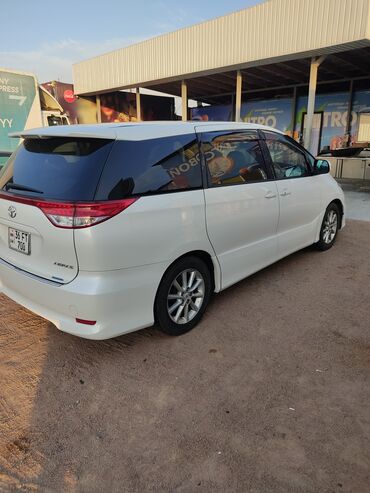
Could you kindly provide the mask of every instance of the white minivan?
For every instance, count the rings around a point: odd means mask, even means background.
[[[23,131],[20,135],[24,139],[0,173],[0,277],[2,291],[12,299],[55,324],[60,330],[89,339],[106,339],[150,326],[155,322],[166,334],[179,335],[191,330],[202,317],[212,293],[220,291],[289,254],[312,244],[323,250],[330,248],[335,241],[338,230],[344,226],[344,203],[342,191],[330,174],[328,161],[315,159],[294,140],[271,128],[242,123],[150,122],[144,123],[66,126]]]

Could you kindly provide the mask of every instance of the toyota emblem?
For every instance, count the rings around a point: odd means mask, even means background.
[[[17,214],[16,208],[13,206],[9,206],[8,211],[10,218],[15,218]]]

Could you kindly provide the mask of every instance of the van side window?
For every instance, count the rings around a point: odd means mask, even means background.
[[[229,185],[234,185],[249,182],[262,181],[267,179],[267,174],[259,142],[257,133],[251,132],[238,132],[230,133],[210,132],[202,134],[202,149],[206,160],[209,177],[209,182],[212,187]]]
[[[266,132],[266,144],[270,154],[273,167],[277,179],[292,178],[307,176],[311,174],[309,165],[305,153],[298,148],[282,135],[275,134]]]
[[[202,186],[201,170],[198,144],[194,135],[184,135],[138,141],[131,141],[117,140],[114,145],[104,169],[96,195],[96,200],[116,200],[136,195],[166,193],[173,191],[196,189]]]

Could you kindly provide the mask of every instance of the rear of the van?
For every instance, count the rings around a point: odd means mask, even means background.
[[[32,135],[26,137],[0,173],[0,278],[2,291],[12,299],[54,323],[60,329],[79,336],[100,339],[137,329],[152,324],[152,316],[143,317],[142,313],[131,310],[138,290],[143,281],[139,275],[147,276],[143,269],[126,270],[124,284],[122,280],[122,271],[115,268],[102,272],[99,265],[92,265],[90,270],[80,271],[75,236],[77,231],[84,230],[84,243],[80,245],[80,258],[93,247],[94,228],[122,212],[135,203],[136,198],[99,201],[94,200],[99,180],[115,140],[113,134],[108,138]],[[109,234],[109,229],[105,228],[105,235]],[[128,316],[122,320],[122,312]],[[123,310],[116,310],[119,305]],[[125,311],[126,304],[130,309]]]
[[[12,299],[52,322],[61,330],[89,339],[105,339],[152,325],[154,321],[153,307],[158,286],[165,271],[174,260],[191,251],[213,252],[206,234],[204,200],[198,146],[194,130],[190,129],[186,134],[167,136],[157,125],[153,139],[144,123],[136,126],[60,127],[29,132],[0,174],[0,279],[2,291]]]

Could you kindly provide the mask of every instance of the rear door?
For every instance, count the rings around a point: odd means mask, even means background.
[[[276,234],[279,212],[279,204],[276,186],[271,174],[271,170],[265,166],[257,131],[242,130],[240,131],[208,131],[200,134],[202,150],[206,164],[206,179],[209,186],[204,190],[205,196],[207,229],[210,240],[219,260],[222,271],[222,287],[224,288],[271,263],[275,260],[277,252]]]
[[[111,140],[83,138],[53,137],[51,138],[34,138],[26,139],[12,156],[7,164],[0,172],[0,259],[17,268],[45,279],[66,283],[74,279],[78,272],[78,264],[75,249],[73,224],[75,203],[92,201],[106,159],[112,144]]]

